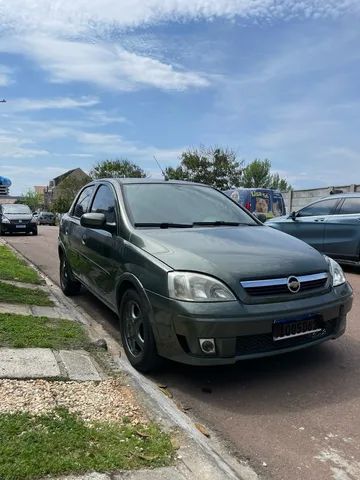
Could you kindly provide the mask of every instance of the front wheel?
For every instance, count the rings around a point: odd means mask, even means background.
[[[133,367],[142,372],[146,373],[159,367],[161,363],[161,359],[157,352],[155,341],[150,321],[145,308],[144,303],[136,291],[130,289],[125,292],[122,299],[119,312],[120,316],[120,327],[123,347],[128,358]]]
[[[66,258],[65,254],[63,254],[60,259],[60,284],[62,292],[67,296],[73,296],[79,293],[81,288],[81,283],[74,279],[73,274]]]

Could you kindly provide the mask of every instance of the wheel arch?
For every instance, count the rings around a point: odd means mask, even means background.
[[[123,296],[126,291],[130,289],[135,290],[139,295],[143,301],[146,308],[147,313],[149,316],[152,324],[152,309],[150,301],[146,293],[145,289],[140,281],[134,274],[130,273],[124,273],[120,278],[116,290],[116,305],[120,314],[120,307]]]

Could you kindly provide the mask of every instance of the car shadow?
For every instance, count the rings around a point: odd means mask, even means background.
[[[150,376],[154,381],[164,383],[181,397],[183,393],[191,391],[191,396],[203,402],[214,405],[222,405],[229,411],[239,412],[243,415],[268,414],[270,406],[280,412],[315,409],[328,404],[347,402],[353,397],[360,397],[360,342],[346,335],[340,339],[295,352],[254,360],[241,361],[234,365],[215,367],[193,367],[168,362],[162,371]]]
[[[192,400],[197,400],[216,407],[220,405],[225,409],[246,415],[259,414],[268,414],[269,404],[278,412],[315,409],[328,404],[341,403],[360,396],[360,342],[346,334],[335,341],[329,341],[317,346],[289,353],[258,359],[241,361],[233,365],[209,367],[197,367],[180,364],[166,360],[161,370],[147,376],[156,383],[167,385],[177,400],[188,402]],[[84,288],[79,296],[72,298],[75,302],[100,323],[111,336],[121,344],[117,315]]]

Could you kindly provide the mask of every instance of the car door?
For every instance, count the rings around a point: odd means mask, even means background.
[[[324,248],[324,253],[330,256],[341,259],[359,261],[360,231],[360,197],[345,197],[339,207],[336,214],[327,218],[325,225]]]
[[[282,224],[282,230],[304,241],[320,251],[323,251],[324,242],[325,226],[326,219],[335,211],[339,201],[336,197],[331,199],[326,199],[315,202],[298,211],[294,220],[288,219],[288,221]]]
[[[72,270],[77,277],[82,281],[86,280],[87,260],[84,255],[82,238],[86,231],[85,227],[81,226],[80,221],[81,216],[88,211],[95,187],[93,184],[84,188],[80,193],[75,203],[69,213],[69,216],[63,228],[63,235],[66,248],[67,256],[69,262]]]
[[[82,239],[84,252],[87,258],[88,265],[88,269],[86,273],[86,283],[92,291],[110,306],[115,306],[116,301],[114,296],[116,279],[117,274],[121,268],[124,243],[122,239],[118,234],[119,220],[119,212],[118,203],[115,190],[111,184],[100,184],[96,191],[89,212],[102,213],[106,216],[106,225],[102,228],[87,228],[85,234]]]

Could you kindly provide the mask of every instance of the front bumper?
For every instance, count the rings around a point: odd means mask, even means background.
[[[347,283],[324,294],[284,302],[261,304],[245,304],[237,302],[202,304],[172,300],[147,291],[148,298],[152,306],[152,324],[159,354],[175,361],[195,365],[211,365],[232,364],[239,360],[273,355],[303,348],[336,338],[343,334],[346,328],[346,316],[352,305],[352,289]],[[312,334],[274,342],[272,335],[273,321],[289,320],[314,315],[321,319],[322,330],[317,334]],[[199,338],[215,338],[216,354],[205,355],[200,348]]]
[[[33,222],[32,223],[22,224],[2,223],[1,225],[1,229],[3,233],[31,233],[37,230],[37,224]]]

